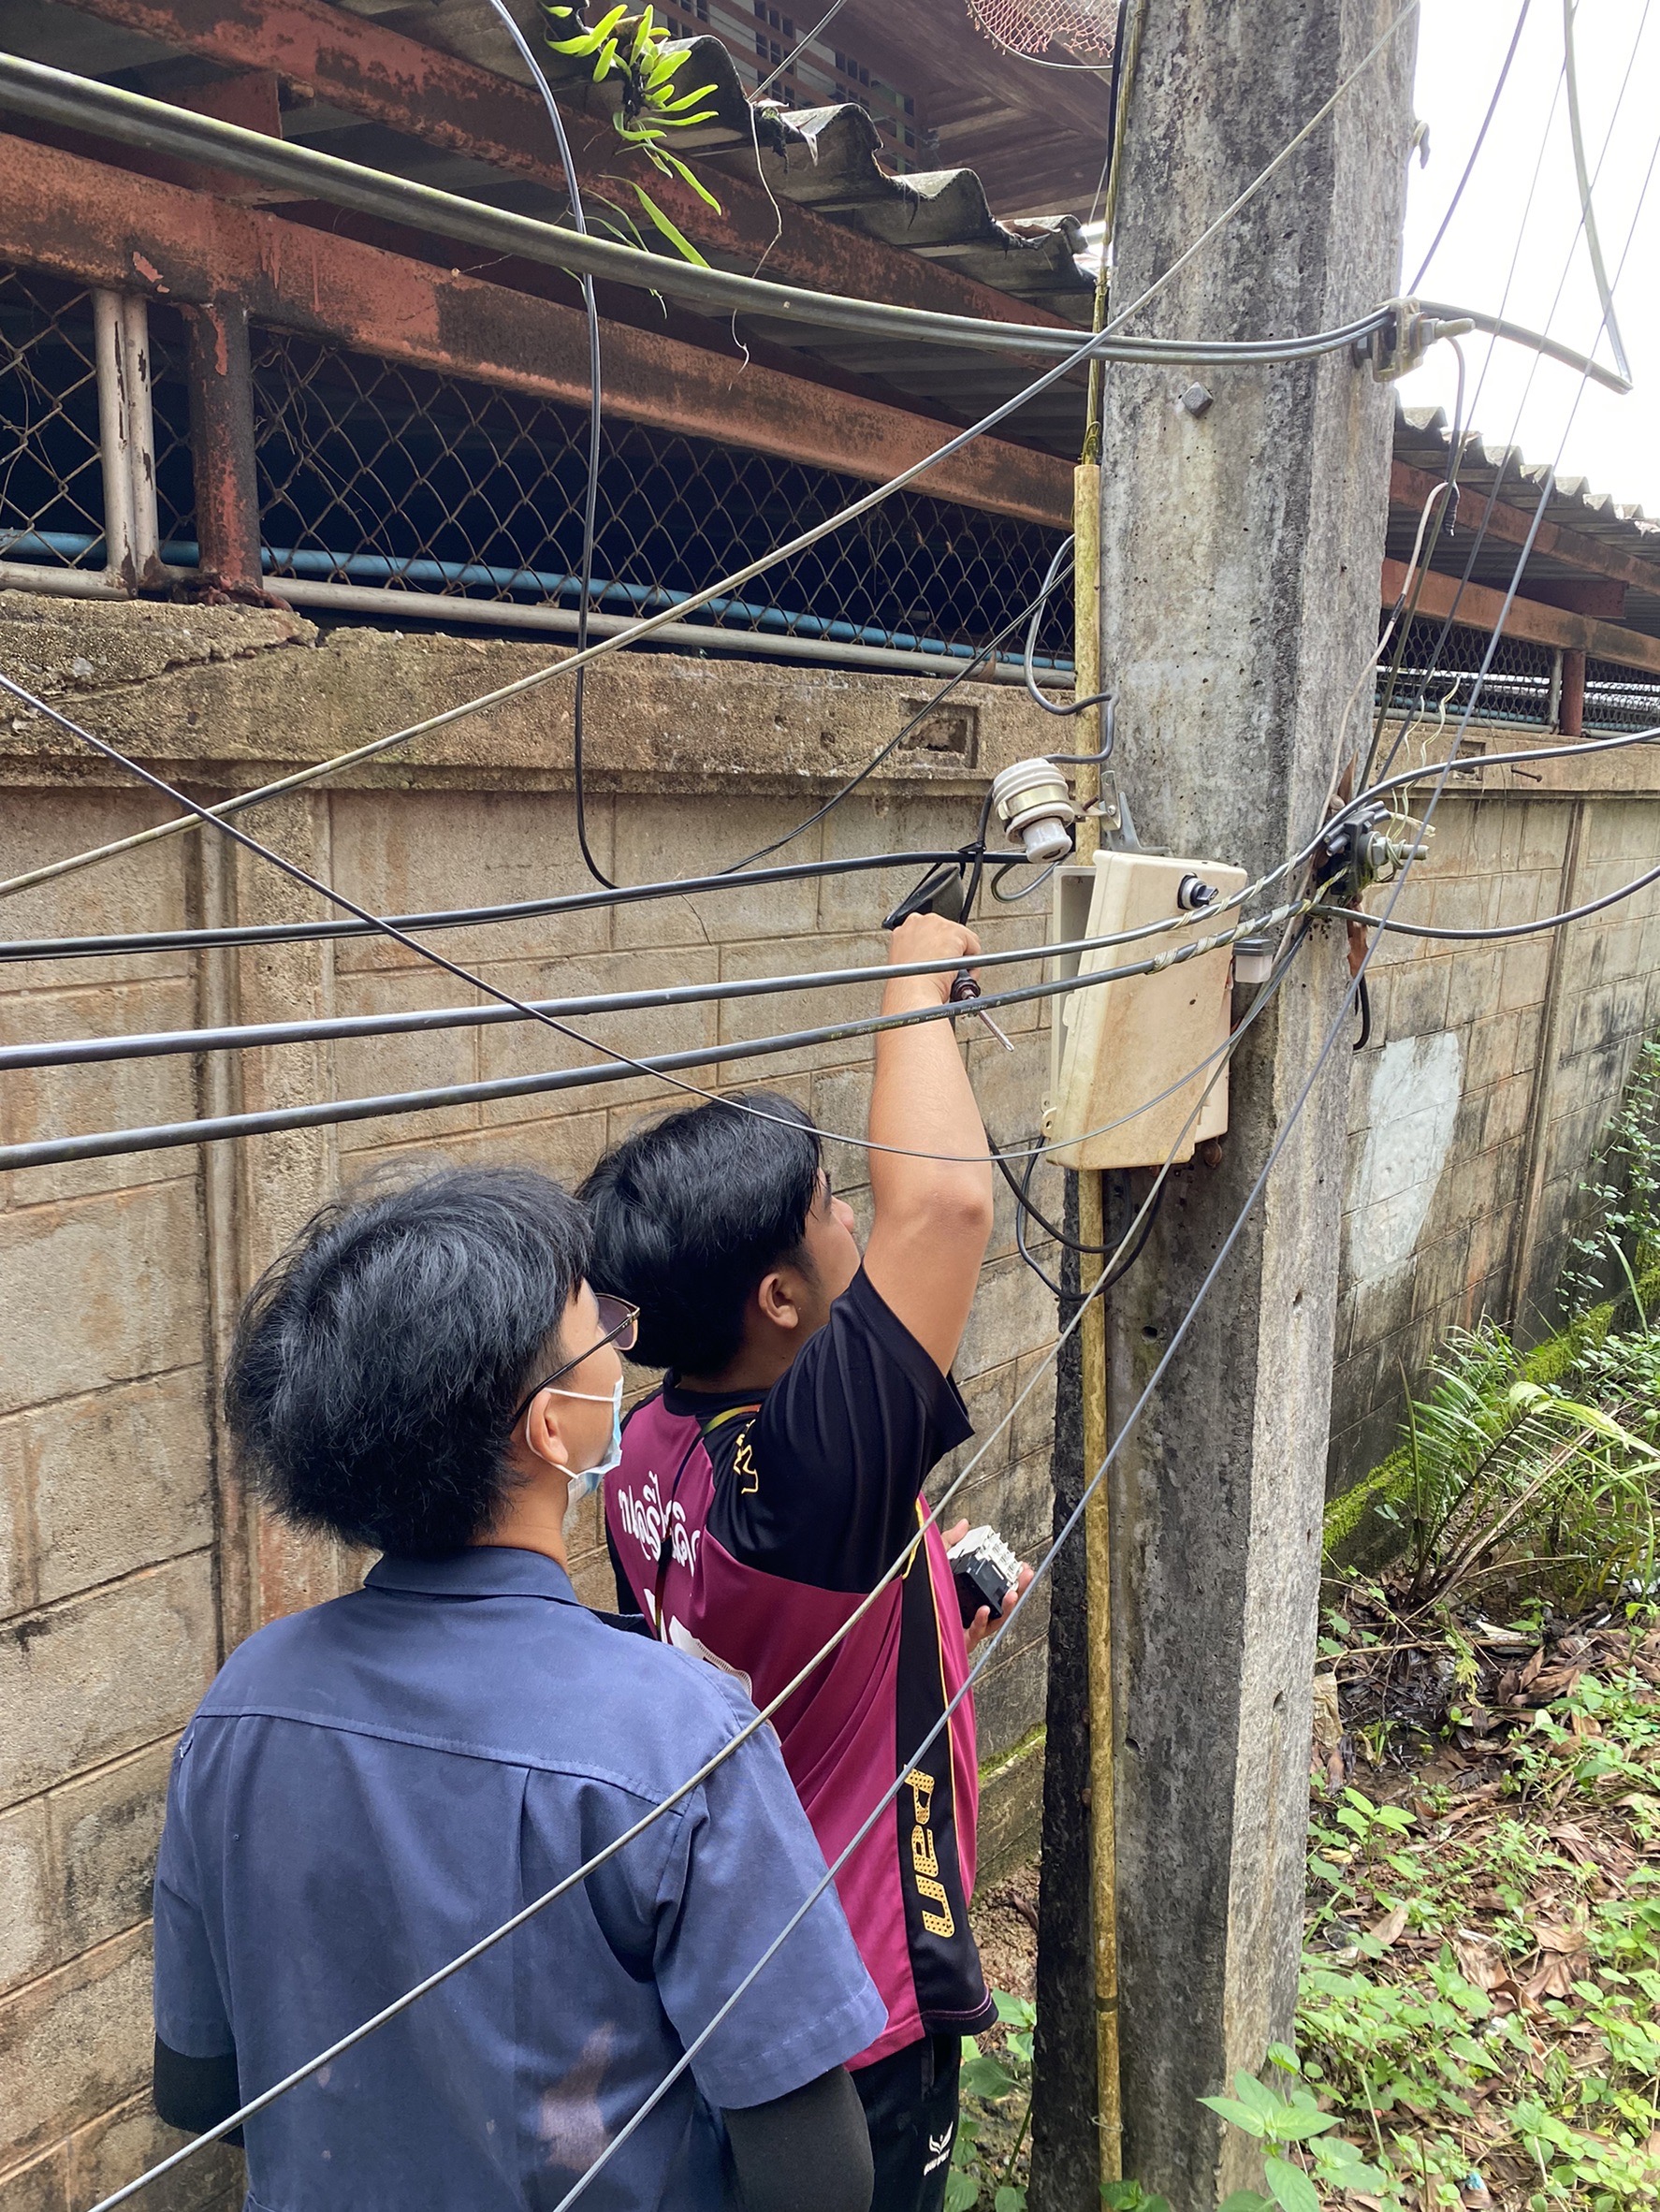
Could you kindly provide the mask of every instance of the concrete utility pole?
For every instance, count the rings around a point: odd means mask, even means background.
[[[1196,2103],[1290,2034],[1301,1936],[1310,1718],[1348,1078],[1347,1037],[1332,1055],[1246,1231],[1115,1466],[1111,1500],[1124,2173],[1192,2212],[1252,2179],[1250,2147]],[[1343,354],[1316,363],[1186,373],[1114,367],[1105,377],[1101,480],[1102,680],[1118,688],[1116,765],[1143,843],[1262,872],[1308,837],[1321,822],[1344,705],[1376,644],[1392,409],[1391,392]],[[1147,0],[1122,153],[1112,304],[1136,298],[1316,112],[1399,12],[1399,0]],[[1342,324],[1396,289],[1409,130],[1413,25],[1410,16],[1309,141],[1158,300],[1143,327],[1165,334],[1288,335]],[[1218,1164],[1177,1171],[1145,1258],[1113,1295],[1106,1334],[1111,1426],[1122,1422],[1212,1262],[1314,1061],[1347,979],[1342,933],[1321,928],[1233,1062],[1230,1128]]]

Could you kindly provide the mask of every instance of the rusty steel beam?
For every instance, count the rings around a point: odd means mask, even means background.
[[[255,603],[266,603],[261,570],[255,421],[247,316],[239,304],[230,301],[186,308],[190,421],[200,589],[207,592]]]
[[[236,301],[248,316],[360,351],[489,383],[571,406],[588,402],[587,332],[579,311],[122,170],[42,143],[0,136],[0,259],[54,271],[77,282],[199,306]],[[909,413],[623,325],[607,324],[604,338],[606,407],[613,415],[881,482],[940,444],[939,426]],[[1070,527],[1071,468],[1060,458],[987,437],[977,440],[923,481],[930,496],[1065,531]]]
[[[1533,550],[1592,575],[1609,578],[1660,596],[1660,568],[1575,531],[1548,521],[1541,522],[1533,542]],[[1526,545],[1535,521],[1531,514],[1509,504],[1488,500],[1461,486],[1458,502],[1459,529],[1486,527],[1490,535],[1507,544]],[[1391,466],[1391,503],[1419,513],[1444,478],[1397,460]]]
[[[1461,583],[1455,577],[1434,571],[1423,576],[1418,604],[1419,615],[1445,618],[1456,610],[1458,620],[1473,628],[1491,630],[1504,614],[1504,634],[1621,665],[1660,675],[1660,639],[1580,613],[1518,597],[1505,615],[1505,593],[1492,588]],[[1392,605],[1407,587],[1407,564],[1385,559],[1381,582],[1381,604]]]
[[[320,0],[72,0],[78,10],[231,68],[269,71],[327,103],[437,147],[530,177],[562,193],[564,182],[541,101],[517,82]],[[722,211],[718,215],[677,180],[651,175],[651,195],[678,226],[709,251],[751,268],[764,254],[768,273],[843,295],[997,320],[1067,327],[1057,315],[908,252],[882,244],[785,200],[782,237],[773,203],[762,184],[723,171],[718,182]],[[613,132],[582,127],[574,117],[572,134],[582,188],[598,187],[602,171],[625,156]]]

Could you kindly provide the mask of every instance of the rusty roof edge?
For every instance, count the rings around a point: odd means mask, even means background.
[[[1584,476],[1557,476],[1552,488],[1551,519],[1583,530],[1608,543],[1625,543],[1631,551],[1652,557],[1660,521],[1646,517],[1640,503],[1618,502],[1611,494],[1592,489]],[[1451,446],[1450,424],[1444,407],[1409,408],[1398,400],[1394,445],[1397,458],[1404,459],[1435,455],[1443,467]],[[1551,473],[1549,464],[1531,460],[1517,446],[1489,446],[1474,434],[1467,443],[1463,467],[1507,474],[1521,486],[1543,487]]]
[[[791,112],[771,104],[751,106],[724,41],[711,36],[670,43],[692,56],[682,69],[688,83],[712,82],[710,124],[676,134],[676,148],[725,164],[762,153],[764,181],[779,199],[797,203],[888,244],[954,263],[1014,297],[1042,298],[1062,313],[1087,311],[1095,279],[1076,259],[1084,244],[1082,226],[1072,215],[1008,226],[995,218],[979,178],[969,168],[896,176],[880,163],[881,137],[867,110],[852,103]],[[531,81],[521,59],[512,48],[488,0],[437,0],[422,12],[419,38],[522,84]],[[609,118],[621,97],[612,85],[593,83],[580,65],[560,70],[560,57],[548,53],[549,72],[556,96],[589,114]],[[504,0],[523,32],[534,40],[541,13],[538,0]],[[347,12],[378,18],[387,12],[378,0],[333,0]],[[395,20],[407,32],[406,10],[398,9]]]

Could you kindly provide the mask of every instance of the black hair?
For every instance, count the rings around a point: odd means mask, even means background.
[[[593,1281],[640,1306],[638,1339],[630,1357],[640,1363],[704,1376],[724,1369],[741,1347],[745,1304],[767,1270],[784,1260],[801,1264],[805,1226],[821,1181],[819,1132],[793,1101],[766,1093],[752,1093],[745,1100],[778,1119],[764,1120],[722,1100],[678,1112],[632,1135],[602,1160],[581,1189],[594,1226]]]
[[[586,1276],[591,1241],[587,1218],[572,1196],[543,1174],[515,1168],[438,1172],[392,1191],[323,1209],[254,1288],[241,1314],[226,1379],[225,1404],[241,1477],[253,1492],[289,1521],[395,1553],[434,1559],[460,1550],[488,1530],[514,1481],[504,1458],[513,1413],[547,1361],[571,1297]]]

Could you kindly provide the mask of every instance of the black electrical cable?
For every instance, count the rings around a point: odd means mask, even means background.
[[[1369,1044],[1372,1032],[1372,1010],[1370,990],[1366,979],[1362,976],[1360,980],[1358,1001],[1361,1024],[1360,1031],[1351,1049],[1358,1054]]]
[[[1543,933],[1594,915],[1660,881],[1660,865],[1607,893],[1580,906],[1526,923],[1464,929],[1386,920],[1362,910],[1321,905],[1317,910],[1323,916],[1409,937],[1437,941],[1472,943],[1504,941]]]
[[[1511,67],[1532,0],[1522,0],[1509,44],[1475,142],[1441,222],[1406,291],[1416,296],[1455,215],[1478,158],[1492,124]]]
[[[480,979],[477,986],[546,1026],[607,1057],[569,1068],[413,1091],[335,1100],[0,1146],[0,1172],[49,1164],[399,1115],[446,1105],[486,1102],[600,1085],[644,1073],[703,1099],[717,1096],[700,1085],[681,1081],[677,1071],[883,1033],[888,1029],[963,1017],[965,1006],[951,1002],[896,1014],[879,1014],[772,1036],[701,1045],[670,1054],[637,1057],[568,1028],[561,1021],[497,991]],[[1219,936],[1193,939],[1171,953],[1118,968],[1029,985],[977,998],[973,1006],[994,1011],[1158,970],[1218,948],[1263,923],[1255,919]],[[924,1157],[936,1157],[830,1131],[831,1140],[873,1150]],[[779,1118],[738,1099],[723,1100],[764,1122]],[[400,936],[396,940],[430,958],[430,949]]]
[[[875,754],[814,811],[790,830],[730,865],[732,871],[746,870],[817,825],[856,791],[892,754],[913,730],[931,716],[953,691],[987,660],[993,658],[1030,614],[1036,619],[1056,586],[1052,573],[1041,586],[1037,598],[972,652],[960,672],[954,673],[911,714],[894,736],[884,742]],[[983,813],[978,836],[983,838],[987,817]]]
[[[1029,1157],[1025,1172],[1018,1182],[1011,1175],[1002,1157],[987,1135],[994,1156],[1015,1194],[1015,1237],[1018,1258],[1060,1303],[1064,1303],[1067,1294],[1063,1286],[1056,1283],[1033,1255],[1027,1242],[1027,1222],[1041,1219],[1030,1205],[1027,1193],[1038,1156],[1035,1152]],[[1091,1247],[1092,1252],[1102,1248]]]
[[[600,327],[593,276],[584,271],[579,280],[587,328],[590,366],[589,439],[575,649],[579,657],[587,650],[597,533],[597,509],[601,459],[603,400]],[[503,0],[488,2],[529,70],[547,113],[556,138],[575,230],[586,238],[589,228],[567,133],[546,72]],[[605,888],[616,889],[593,858],[587,833],[584,773],[586,662],[579,662],[575,674],[573,696],[573,751],[575,830],[579,852],[591,876]]]
[[[385,919],[404,929],[442,929],[477,926],[606,909],[625,904],[836,876],[934,865],[968,856],[968,847],[930,849],[788,864],[735,876],[724,874],[680,879],[488,906],[393,915]],[[0,963],[186,951],[205,951],[268,944],[325,941],[379,934],[380,923],[340,919],[99,936],[0,940]]]
[[[1024,646],[1023,663],[1026,687],[1032,701],[1047,714],[1066,718],[1074,717],[1112,699],[1113,691],[1105,691],[1060,705],[1046,698],[1036,682],[1034,667],[1036,640],[1047,599],[1056,588],[1062,565],[1071,560],[1076,538],[1069,534],[1054,555],[1030,617]]]

